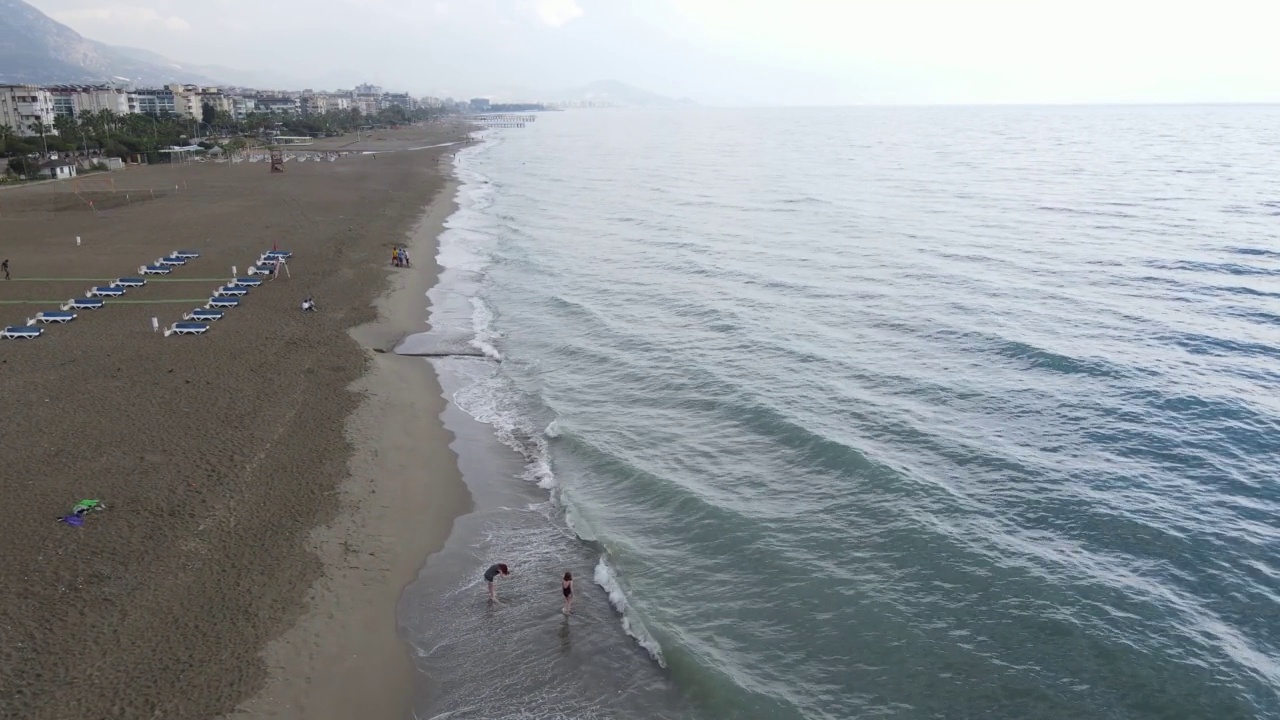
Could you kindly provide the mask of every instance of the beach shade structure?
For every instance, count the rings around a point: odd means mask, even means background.
[[[122,287],[108,286],[98,286],[92,288],[86,292],[86,298],[99,297],[119,297],[125,295],[125,291]]]
[[[144,286],[146,282],[145,278],[135,277],[121,277],[114,281],[111,285],[116,287],[133,288]]]
[[[293,254],[291,252],[282,250],[271,250],[263,253],[263,257],[270,258],[291,258]]]
[[[234,297],[227,297],[215,296],[210,298],[205,307],[208,309],[223,308],[234,308],[239,306],[240,300]]]
[[[189,250],[176,250],[170,254],[170,258],[189,259],[195,259],[200,257],[200,253]]]
[[[162,258],[158,258],[154,264],[158,266],[164,266],[173,267],[185,265],[187,261],[185,259],[173,257],[166,257]]]
[[[244,287],[246,288],[257,287],[261,285],[263,281],[259,278],[251,277],[240,277],[232,280],[229,284],[238,287]]]
[[[77,317],[74,312],[66,311],[39,311],[34,318],[27,319],[27,325],[31,326],[37,323],[42,323],[46,324],[55,322],[60,323],[66,323],[73,320]]]
[[[0,331],[0,339],[33,339],[41,336],[44,332],[44,328],[25,326],[9,326]]]
[[[170,327],[164,330],[164,337],[168,337],[171,335],[197,335],[204,334],[209,328],[209,324],[202,322],[176,322]]]
[[[60,309],[64,311],[71,310],[94,310],[99,309],[105,304],[103,300],[99,299],[84,299],[74,298],[67,301],[67,303],[63,304]]]
[[[239,287],[232,285],[227,285],[216,289],[213,293],[213,297],[222,297],[229,296],[236,297],[245,295],[249,291],[245,288]]]
[[[201,308],[197,308],[183,315],[184,320],[193,321],[191,320],[206,322],[216,321],[222,318],[224,314],[224,311]]]
[[[138,272],[143,275],[166,275],[172,272],[171,268],[159,265],[146,265],[139,268]]]
[[[247,271],[250,276],[257,275],[268,275],[275,272],[274,264],[270,265],[263,265],[259,265],[251,266]]]

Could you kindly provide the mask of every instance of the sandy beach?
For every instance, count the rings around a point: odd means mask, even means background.
[[[0,255],[10,260],[12,280],[0,280],[0,325],[22,325],[28,317],[180,248],[202,256],[107,305],[31,340],[0,342],[0,368],[6,412],[0,426],[6,520],[0,528],[0,717],[31,718],[401,718],[408,707],[411,666],[397,634],[395,607],[400,592],[470,502],[439,419],[443,403],[436,380],[421,360],[376,352],[422,326],[424,292],[434,279],[434,238],[453,206],[448,159],[454,147],[408,150],[458,139],[464,130],[435,125],[383,133],[354,145],[348,137],[325,141],[346,150],[379,150],[330,162],[288,163],[284,175],[270,175],[265,164],[200,164],[134,168],[108,175],[0,192]],[[169,326],[273,244],[293,252],[288,275],[254,289],[203,337],[164,337],[151,331],[151,317]],[[82,498],[100,499],[108,506],[76,528],[54,521]],[[416,269],[389,268],[391,247],[407,242]],[[321,311],[302,314],[298,305],[311,294]]]

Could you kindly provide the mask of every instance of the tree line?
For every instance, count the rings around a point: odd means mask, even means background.
[[[438,108],[409,109],[399,106],[388,107],[375,114],[366,114],[355,108],[320,113],[292,114],[248,113],[241,121],[206,103],[198,120],[168,112],[121,114],[109,110],[87,111],[74,116],[58,116],[51,125],[32,121],[25,129],[29,135],[23,138],[16,128],[0,124],[0,157],[8,158],[8,168],[16,174],[32,176],[51,152],[125,158],[140,155],[152,156],[165,147],[189,145],[195,138],[205,138],[204,145],[212,147],[213,141],[230,151],[266,142],[274,135],[343,134],[368,125],[398,125],[435,119],[445,111]]]

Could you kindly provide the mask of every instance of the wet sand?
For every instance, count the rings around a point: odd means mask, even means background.
[[[67,300],[102,279],[136,274],[138,266],[179,248],[203,254],[162,281],[129,291],[124,299],[179,302],[111,303],[31,341],[0,341],[0,373],[6,410],[0,426],[5,521],[0,528],[0,717],[32,718],[400,718],[407,710],[411,670],[393,613],[399,593],[470,502],[438,416],[444,400],[422,361],[373,352],[420,326],[438,227],[451,208],[447,148],[287,164],[285,175],[268,175],[266,164],[202,164],[133,169],[71,182],[0,191],[0,255],[11,260],[13,281],[0,281],[0,324],[18,324],[49,305],[13,304],[20,300]],[[150,331],[151,317],[169,325],[274,243],[295,253],[286,276],[253,290],[203,337],[163,337]],[[389,132],[346,149],[396,150],[455,140],[459,128],[431,127]],[[109,507],[75,528],[53,521],[81,498],[99,498]],[[390,249],[410,232],[417,270],[389,269]],[[310,293],[321,311],[304,315],[298,305]]]

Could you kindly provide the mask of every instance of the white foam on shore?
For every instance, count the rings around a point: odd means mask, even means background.
[[[452,394],[452,403],[477,421],[490,426],[499,441],[519,454],[524,462],[521,479],[551,492],[551,502],[563,507],[568,530],[581,540],[594,541],[593,533],[587,528],[577,529],[575,509],[560,496],[558,482],[551,462],[549,440],[561,436],[561,430],[556,420],[547,423],[537,404],[500,365],[470,359],[450,359],[451,366],[463,380],[462,386]],[[465,149],[454,157],[460,183],[457,199],[460,209],[447,223],[437,260],[446,268],[482,275],[491,260],[482,248],[494,239],[494,232],[484,211],[494,204],[495,187],[491,180],[471,166],[468,158],[493,146],[495,140],[486,138],[487,142],[477,147]],[[624,631],[662,667],[667,667],[660,646],[637,616],[606,558],[602,555],[594,568],[593,581],[607,592],[610,604],[618,614]],[[496,327],[496,314],[480,296],[470,295],[472,345],[493,360],[503,360],[501,348],[503,335]],[[446,293],[456,289],[439,287],[432,292]],[[478,293],[480,285],[469,288]]]
[[[663,668],[667,667],[659,644],[649,633],[642,623],[629,609],[628,601],[605,557],[602,554],[595,568],[593,578],[596,584],[607,592],[610,603],[619,614],[624,631],[649,653],[652,658]]]

